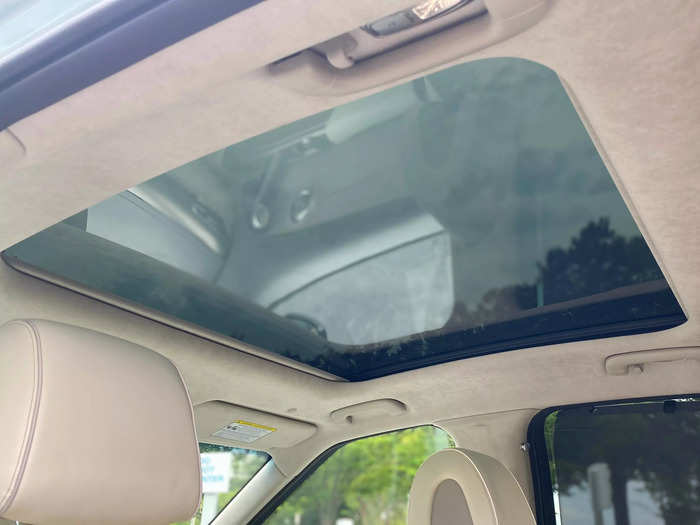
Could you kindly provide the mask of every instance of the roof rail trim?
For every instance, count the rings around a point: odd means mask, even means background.
[[[0,71],[0,130],[113,74],[182,39],[263,1],[259,0],[210,0],[203,2],[196,0],[130,0],[110,3],[72,24],[67,29],[37,43],[25,52],[3,64]]]

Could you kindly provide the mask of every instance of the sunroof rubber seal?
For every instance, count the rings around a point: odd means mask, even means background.
[[[162,49],[199,31],[263,1],[259,0],[210,0],[203,2],[196,0],[129,0],[110,3],[62,31],[42,41],[3,65],[0,70],[0,131],[24,118],[133,64]]]

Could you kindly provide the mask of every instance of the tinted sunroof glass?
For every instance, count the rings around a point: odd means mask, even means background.
[[[107,200],[10,248],[6,257],[95,290],[105,292],[350,379],[362,379],[461,357],[552,343],[657,330],[683,323],[684,315],[555,73],[541,65],[517,59],[490,59],[456,66],[259,135],[180,167]]]

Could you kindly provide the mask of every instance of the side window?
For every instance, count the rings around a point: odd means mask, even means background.
[[[199,509],[191,521],[179,523],[172,525],[208,525],[270,458],[266,453],[247,449],[237,448],[204,443],[199,443],[202,475],[202,498]]]
[[[423,461],[434,452],[454,445],[452,438],[444,431],[431,425],[359,439],[344,445],[338,449],[316,470],[298,486],[264,523],[268,525],[374,525],[380,523],[390,525],[405,524],[407,499],[414,474]]]
[[[673,399],[630,402],[560,409],[552,412],[541,422],[540,432],[541,445],[535,444],[535,451],[545,448],[547,461],[538,461],[540,479],[546,479],[540,498],[544,518],[541,523],[567,525],[694,525],[700,523],[700,398],[682,397]]]

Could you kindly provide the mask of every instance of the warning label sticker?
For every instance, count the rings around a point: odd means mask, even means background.
[[[247,443],[251,443],[277,430],[275,428],[241,420],[236,420],[220,430],[214,433],[213,436],[225,439]]]

